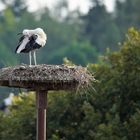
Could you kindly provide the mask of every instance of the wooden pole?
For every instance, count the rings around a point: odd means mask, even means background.
[[[36,90],[36,95],[37,111],[37,140],[48,140],[45,138],[47,138],[46,123],[46,117],[47,101],[47,91],[38,90],[37,92]]]

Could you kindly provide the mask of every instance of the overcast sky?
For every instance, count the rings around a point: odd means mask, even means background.
[[[28,2],[30,6],[30,10],[33,11],[42,7],[46,6],[50,8],[54,8],[53,7],[58,0],[28,0]],[[81,12],[86,13],[88,10],[90,6],[90,2],[89,1],[91,0],[68,0],[69,5],[69,9],[72,10],[77,9],[75,8],[79,7]],[[103,0],[105,3],[107,7],[108,11],[112,11],[113,10],[114,2],[116,0]]]

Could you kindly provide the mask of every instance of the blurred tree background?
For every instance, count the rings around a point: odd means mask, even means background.
[[[83,14],[78,10],[72,11],[74,12],[69,11],[66,0],[59,0],[54,9],[49,9],[46,7],[34,12],[28,12],[28,6],[24,0],[1,0],[0,3],[4,5],[5,8],[1,9],[0,14],[0,61],[0,65],[1,67],[23,63],[28,63],[28,58],[26,54],[19,55],[15,55],[14,51],[16,47],[18,39],[17,33],[21,31],[26,28],[32,28],[41,27],[47,32],[48,36],[48,41],[45,48],[39,50],[38,55],[38,63],[57,64],[63,63],[63,58],[66,57],[70,60],[77,64],[85,66],[89,63],[98,63],[99,61],[98,56],[103,54],[106,52],[106,48],[110,48],[112,50],[118,50],[117,44],[123,40],[125,36],[124,35],[129,27],[133,26],[139,28],[140,24],[139,11],[139,1],[137,0],[129,1],[131,0],[116,0],[116,4],[115,8],[113,12],[108,12],[102,0],[91,0],[91,5],[89,10],[87,14]],[[64,8],[67,13],[65,16],[63,14]]]
[[[78,65],[87,66],[91,72],[95,73],[96,78],[99,82],[92,85],[96,90],[95,92],[92,87],[81,92],[87,93],[81,97],[79,92],[77,95],[74,91],[67,92],[61,91],[57,94],[50,93],[48,98],[49,102],[48,109],[48,128],[49,140],[133,140],[140,140],[140,54],[140,32],[137,30],[140,26],[139,6],[140,2],[139,0],[115,0],[115,11],[108,12],[102,0],[91,0],[91,5],[88,13],[82,14],[78,9],[72,12],[68,10],[67,1],[63,0],[59,0],[54,9],[43,8],[34,12],[29,12],[27,4],[24,0],[0,0],[0,3],[4,4],[4,8],[0,11],[0,67],[15,65],[22,63],[28,63],[28,54],[19,55],[15,55],[14,51],[18,40],[17,33],[22,31],[25,28],[31,28],[42,27],[47,32],[48,38],[46,46],[38,51],[38,63],[55,64],[62,64],[65,57],[69,60]],[[14,97],[13,105],[10,108],[10,114],[6,115],[2,112],[0,112],[0,140],[20,140],[35,140],[35,136],[36,132],[35,127],[35,121],[36,117],[35,112],[35,108],[34,93],[28,93]],[[64,16],[61,12],[65,10],[68,13]],[[10,91],[1,88],[1,92]],[[7,94],[1,94],[0,99]]]

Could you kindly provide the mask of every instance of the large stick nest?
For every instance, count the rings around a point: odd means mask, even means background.
[[[76,88],[79,84],[84,86],[84,85],[88,84],[88,83],[93,77],[88,73],[87,69],[80,66],[76,66],[56,65],[48,65],[42,64],[44,65],[38,65],[29,67],[29,65],[20,65],[18,66],[8,67],[0,69],[0,86],[17,87],[36,90],[59,90]]]

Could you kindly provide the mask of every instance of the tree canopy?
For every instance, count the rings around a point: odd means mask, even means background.
[[[39,64],[60,64],[64,62],[71,64],[76,64],[86,66],[89,71],[94,74],[98,82],[92,83],[87,88],[81,89],[78,91],[60,91],[57,93],[54,91],[50,91],[48,95],[48,134],[49,140],[121,140],[140,140],[140,75],[140,33],[138,29],[140,27],[139,6],[139,0],[116,0],[116,5],[113,12],[108,12],[104,4],[101,0],[92,0],[92,4],[88,13],[84,15],[78,11],[73,13],[68,11],[67,17],[55,17],[51,10],[47,8],[42,9],[36,12],[29,12],[25,1],[21,0],[14,0],[11,2],[7,0],[1,0],[0,2],[5,3],[5,8],[0,11],[0,67],[15,65],[22,63],[28,63],[28,58],[26,54],[22,55],[15,55],[14,52],[18,40],[17,33],[22,31],[25,28],[32,28],[41,27],[48,33],[48,41],[45,47],[39,50],[37,55]],[[36,118],[34,93],[23,93],[14,97],[13,105],[9,107],[10,113],[7,115],[0,111],[0,140],[20,140],[35,140],[35,136],[36,132],[35,128]],[[67,5],[61,3],[56,10],[61,12],[63,6],[67,9]],[[128,30],[131,25],[133,27]],[[55,13],[55,8],[53,12]],[[127,30],[129,31],[125,34]]]
[[[119,51],[112,52],[105,56],[104,57],[105,62],[102,64],[89,64],[88,69],[92,72],[96,72],[96,78],[99,82],[94,83],[88,88],[81,90],[76,93],[74,91],[66,92],[61,91],[57,93],[51,90],[48,95],[48,136],[49,140],[58,140],[62,139],[69,140],[85,140],[89,139],[102,140],[130,140],[132,139],[139,140],[140,136],[139,130],[140,126],[140,93],[140,85],[139,87],[140,79],[140,56],[140,33],[133,28],[130,28],[128,32],[127,36],[125,40],[122,44]],[[16,140],[20,139],[29,140],[35,140],[35,122],[36,118],[35,111],[35,100],[34,93],[29,93],[27,94],[23,93],[18,96],[14,96],[13,104],[10,108],[10,114],[5,115],[1,112],[0,123],[0,136],[1,140],[8,140],[12,139]]]

